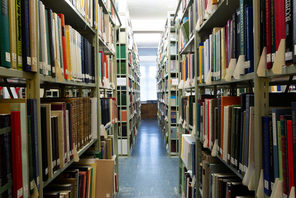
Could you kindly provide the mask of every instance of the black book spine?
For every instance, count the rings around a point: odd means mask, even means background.
[[[233,38],[235,41],[235,49],[234,47],[235,54],[235,58],[238,59],[240,54],[241,54],[241,31],[242,33],[243,29],[241,29],[241,13],[239,8],[236,13],[235,28],[234,26],[236,33],[236,34],[234,38]]]
[[[265,10],[265,0],[260,0],[260,53],[262,52],[264,47],[266,47],[266,28],[265,23],[266,19]]]
[[[48,24],[49,40],[50,45],[49,47],[50,55],[51,69],[52,77],[55,77],[56,73],[55,68],[55,57],[54,53],[55,55],[54,49],[53,30],[53,25],[52,16],[53,14],[51,9],[49,9],[48,12]]]
[[[292,63],[293,61],[293,17],[293,5],[291,0],[285,0],[285,28],[286,46],[286,52],[285,56],[286,64],[288,65]]]
[[[48,177],[48,164],[47,147],[47,133],[46,135],[47,128],[46,115],[46,107],[41,107],[41,119],[42,143],[42,169],[43,181],[47,181]]]
[[[29,0],[26,0],[22,1],[21,13],[22,19],[21,18],[22,26],[22,52],[23,66],[23,70],[26,71],[31,71],[31,59],[30,36],[30,32],[29,13]]]
[[[52,143],[52,149],[51,147],[52,153],[53,167],[53,171],[54,173],[57,169],[57,162],[56,160],[57,158],[55,150],[56,148],[55,142],[56,144],[55,138],[56,140],[55,135],[55,125],[56,125],[55,121],[55,117],[51,117],[51,127]]]

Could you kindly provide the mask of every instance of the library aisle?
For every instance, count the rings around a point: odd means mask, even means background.
[[[163,136],[158,126],[157,120],[151,119],[141,120],[141,122],[137,138],[130,157],[126,158],[119,158],[119,193],[116,198],[134,198],[138,197],[145,198],[151,197],[166,198],[164,197],[176,198],[180,197],[178,190],[178,168],[178,158],[169,157],[165,147]]]

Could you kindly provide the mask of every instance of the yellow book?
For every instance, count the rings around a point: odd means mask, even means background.
[[[71,43],[70,36],[70,28],[72,28],[68,25],[65,25],[65,29],[66,43],[66,47],[67,51],[66,49],[67,58],[68,62],[67,61],[68,67],[68,79],[71,80],[72,80],[72,77],[71,73],[72,75],[71,64],[71,60],[70,41]]]
[[[203,72],[203,56],[202,52],[204,47],[201,45],[199,48],[199,67],[200,79],[200,83],[204,82],[203,81],[203,74],[202,76]]]
[[[31,71],[33,72],[37,72],[37,64],[38,66],[37,59],[37,48],[38,50],[37,41],[37,26],[36,28],[37,22],[37,15],[36,0],[29,0],[29,13],[30,31],[30,39],[31,57]]]
[[[17,40],[16,33],[16,1],[14,0],[9,0],[9,21],[10,39],[10,54],[11,64],[11,68],[16,69],[17,69],[17,61],[16,48],[17,50],[16,43],[16,38]]]

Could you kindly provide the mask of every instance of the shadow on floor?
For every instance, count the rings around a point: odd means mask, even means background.
[[[157,120],[150,120],[142,120],[136,142],[133,149],[130,157],[126,158],[119,158],[119,192],[116,198],[180,198],[180,194],[178,192],[178,157],[171,158],[169,157],[165,148],[163,137],[158,126]]]

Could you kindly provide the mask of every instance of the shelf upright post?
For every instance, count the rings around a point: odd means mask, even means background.
[[[255,158],[255,186],[259,186],[259,180],[261,169],[263,168],[262,161],[263,157],[262,148],[262,126],[261,117],[268,113],[269,105],[269,82],[268,78],[263,78],[258,76],[256,72],[258,68],[259,61],[261,53],[260,50],[260,1],[253,0],[253,13],[254,35],[254,69],[255,73],[254,86],[254,97],[255,113],[254,118],[255,122],[254,127],[255,127],[254,132],[255,136],[254,137],[254,144],[255,148],[254,149],[256,153]]]
[[[43,186],[42,167],[42,147],[41,128],[41,122],[40,103],[40,78],[39,69],[40,65],[39,60],[39,50],[38,50],[37,51],[37,72],[33,74],[33,78],[29,80],[27,80],[27,86],[26,95],[27,99],[36,99],[37,103],[37,107],[36,105],[37,111],[37,124],[38,144],[38,148],[39,168],[39,181],[35,181],[37,186],[39,183],[39,192],[38,192],[40,197],[43,197]],[[39,31],[36,32],[38,41],[35,44],[35,48],[39,49],[38,43],[39,43]],[[37,14],[37,9],[38,11],[38,5],[36,1],[35,8]],[[37,31],[39,28],[39,24],[36,19],[36,23]]]

